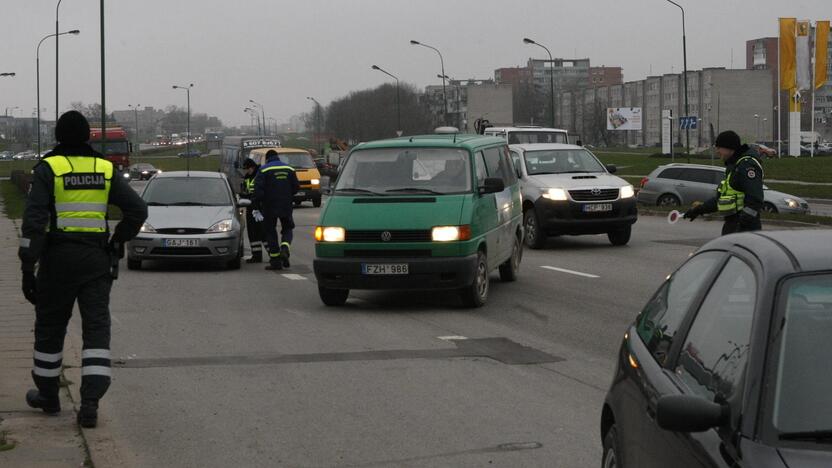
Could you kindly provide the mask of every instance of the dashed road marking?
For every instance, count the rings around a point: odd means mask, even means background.
[[[468,338],[464,336],[454,335],[450,336],[442,336],[436,337],[439,339],[445,341],[456,341],[467,340]]]
[[[600,278],[600,276],[592,274],[575,271],[556,267],[550,266],[541,266],[541,268],[554,271],[570,274],[583,277],[590,278]]]
[[[282,274],[282,276],[288,279],[293,280],[307,280],[307,278],[301,275],[297,274]]]

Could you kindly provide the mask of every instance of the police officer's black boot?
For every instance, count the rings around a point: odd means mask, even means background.
[[[247,265],[248,264],[261,263],[262,261],[262,253],[260,252],[254,252],[253,254],[252,252],[252,257],[246,260]]]
[[[285,268],[290,268],[290,263],[289,259],[290,255],[290,247],[288,243],[283,243],[280,248],[280,258],[282,262],[282,266]]]
[[[271,257],[269,263],[270,264],[265,267],[266,270],[274,271],[283,269],[283,262],[282,262],[280,257],[278,256],[276,257]]]
[[[60,400],[58,394],[46,396],[36,389],[30,389],[26,395],[26,401],[29,406],[33,408],[40,409],[45,413],[50,414],[55,414],[61,411]]]
[[[95,428],[97,425],[97,417],[98,401],[83,400],[77,416],[77,421],[80,426],[84,428]]]

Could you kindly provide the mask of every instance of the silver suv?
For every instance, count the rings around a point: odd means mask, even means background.
[[[639,203],[656,206],[688,206],[697,201],[704,201],[714,197],[718,186],[724,177],[725,168],[715,166],[688,164],[671,164],[658,167],[641,181],[637,199]],[[809,206],[806,201],[798,197],[773,190],[764,185],[764,211],[771,212],[805,214],[809,212]]]

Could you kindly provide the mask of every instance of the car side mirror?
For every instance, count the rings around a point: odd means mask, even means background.
[[[656,418],[658,424],[662,429],[678,432],[703,432],[713,428],[720,427],[728,423],[730,418],[730,411],[728,405],[722,405],[709,401],[702,397],[687,395],[668,395],[660,397],[657,403]]]
[[[501,192],[505,190],[505,186],[504,181],[500,178],[486,178],[483,185],[479,189],[480,194],[483,195],[493,193],[497,193]]]
[[[617,172],[617,166],[612,164],[608,165],[606,165],[606,168],[609,173],[613,174]]]
[[[250,207],[252,203],[250,199],[240,198],[237,203],[238,207],[244,208],[246,207]]]

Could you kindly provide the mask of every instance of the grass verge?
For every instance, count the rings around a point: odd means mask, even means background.
[[[7,218],[12,219],[21,219],[25,208],[25,197],[15,185],[10,181],[0,181],[0,195],[3,201],[3,211]]]
[[[14,442],[7,440],[6,436],[6,432],[0,430],[0,452],[6,451],[14,449],[16,445]]]

